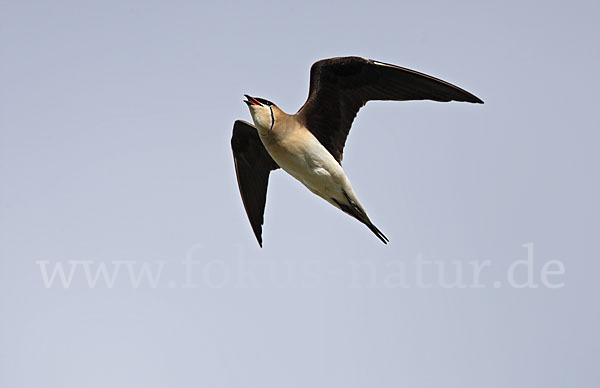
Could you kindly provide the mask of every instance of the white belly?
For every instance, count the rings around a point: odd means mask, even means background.
[[[314,193],[329,201],[332,197],[338,199],[342,194],[342,189],[351,190],[351,188],[345,188],[350,184],[342,168],[329,152],[320,144],[316,138],[309,133],[311,135],[297,136],[282,143],[274,143],[266,142],[265,146],[267,150],[280,167],[302,183]]]

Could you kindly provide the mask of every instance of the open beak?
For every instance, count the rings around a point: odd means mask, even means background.
[[[243,101],[249,106],[257,105],[262,106],[262,104],[256,99],[250,96],[245,94],[246,99],[248,99]]]

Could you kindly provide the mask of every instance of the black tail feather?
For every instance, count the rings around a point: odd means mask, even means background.
[[[389,240],[374,224],[370,223],[369,224],[365,224],[384,244],[386,244],[390,241]]]
[[[386,245],[389,241],[389,240],[370,220],[363,210],[355,203],[351,200],[345,191],[343,193],[350,205],[343,204],[338,201],[334,198],[331,199],[346,213],[357,219],[359,221],[364,224]]]

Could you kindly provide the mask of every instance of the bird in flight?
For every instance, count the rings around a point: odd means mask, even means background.
[[[344,145],[354,119],[361,107],[371,100],[386,100],[405,101],[410,100],[459,101],[475,103],[484,103],[478,97],[452,84],[416,71],[377,61],[358,57],[337,57],[318,61],[311,66],[308,99],[296,114],[287,114],[273,103],[265,99],[245,95],[254,125],[240,120],[235,121],[231,142],[238,185],[245,209],[258,243],[262,248],[262,228],[269,175],[271,171],[281,168],[299,181],[315,194],[367,226],[385,245],[389,240],[371,221],[356,195],[349,180],[341,166]]]

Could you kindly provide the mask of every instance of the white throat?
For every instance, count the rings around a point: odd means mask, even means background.
[[[268,135],[272,130],[274,126],[275,122],[274,114],[271,107],[263,108],[259,110],[255,110],[251,112],[252,118],[255,125],[259,133],[264,136]]]

